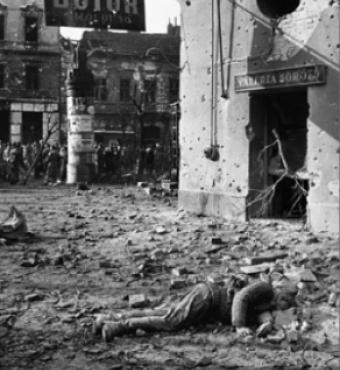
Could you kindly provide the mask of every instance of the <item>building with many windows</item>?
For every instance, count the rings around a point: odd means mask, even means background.
[[[99,31],[85,32],[80,43],[87,51],[87,63],[94,76],[95,118],[94,129],[96,142],[106,144],[117,142],[135,147],[158,143],[164,148],[169,146],[169,127],[173,110],[172,105],[178,101],[179,83],[179,49],[180,43],[179,26],[169,24],[168,33],[160,34],[154,34],[131,32],[115,32]]]
[[[0,141],[28,143],[39,140],[46,136],[49,129],[60,126],[60,93],[61,77],[59,38],[59,31],[57,27],[46,27],[44,17],[44,7],[43,0],[0,0]]]

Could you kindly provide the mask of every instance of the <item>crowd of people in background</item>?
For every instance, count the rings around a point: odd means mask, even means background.
[[[42,179],[45,184],[49,184],[66,181],[67,147],[64,145],[36,142],[27,144],[13,143],[6,143],[0,142],[0,179],[11,184],[16,184],[21,180],[25,181],[30,177],[37,179]]]
[[[164,151],[161,148],[160,143],[144,145],[140,149],[140,155],[134,146],[111,144],[105,146],[99,143],[96,147],[97,167],[97,176],[98,180],[102,180],[119,179],[123,174],[134,173],[135,175],[145,179],[154,179],[165,172],[170,158],[166,158]]]
[[[28,179],[42,180],[44,184],[49,185],[66,182],[67,163],[68,155],[66,145],[37,142],[27,144],[13,143],[5,143],[0,141],[0,180],[13,184],[17,184],[22,180],[24,184]],[[140,148],[140,155],[133,145],[121,145],[117,142],[115,143],[110,143],[106,146],[100,143],[96,144],[94,150],[94,159],[96,167],[96,175],[95,182],[112,182],[119,181],[123,175],[129,173],[141,178],[148,179],[154,179],[158,176],[164,174],[168,165],[169,160],[158,143],[145,145]]]

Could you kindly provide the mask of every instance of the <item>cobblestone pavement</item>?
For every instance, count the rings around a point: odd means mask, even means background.
[[[35,235],[30,241],[10,243],[0,240],[0,368],[7,369],[174,369],[197,368],[220,369],[289,368],[293,369],[306,368],[324,369],[338,367],[338,301],[339,285],[337,281],[339,269],[338,242],[336,237],[328,234],[312,235],[298,222],[270,221],[254,221],[242,224],[230,223],[215,218],[194,216],[177,209],[176,198],[163,197],[158,193],[149,196],[144,189],[131,187],[95,186],[82,192],[74,187],[18,187],[0,190],[0,220],[5,219],[11,205],[15,205],[26,217],[29,229]],[[187,288],[204,279],[211,273],[236,273],[247,263],[247,257],[265,253],[286,252],[287,256],[268,266],[298,280],[302,299],[299,323],[306,321],[309,326],[296,329],[286,326],[286,334],[295,330],[296,337],[287,335],[283,341],[253,338],[248,343],[241,343],[230,328],[219,325],[207,325],[174,333],[148,333],[140,332],[105,343],[91,335],[91,326],[94,314],[124,309],[128,306],[128,297],[142,292],[148,296],[150,306],[159,304],[169,296],[180,297]],[[185,267],[182,274],[174,275],[175,267]],[[302,275],[307,272],[313,277],[303,281]],[[223,244],[215,244],[218,237]]]

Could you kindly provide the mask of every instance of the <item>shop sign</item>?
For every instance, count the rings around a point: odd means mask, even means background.
[[[46,26],[53,26],[77,27],[90,28],[117,29],[140,31],[145,31],[145,13],[144,0],[45,0]]]
[[[295,86],[317,85],[326,83],[326,66],[322,65],[314,65],[310,66],[292,68],[281,70],[266,71],[242,75],[235,76],[235,91],[238,92],[259,90],[290,87]]]

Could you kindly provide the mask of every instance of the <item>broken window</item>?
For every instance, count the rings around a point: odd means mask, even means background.
[[[96,79],[95,82],[94,95],[96,100],[102,101],[106,101],[108,97],[108,91],[106,81],[106,79]]]
[[[130,100],[130,80],[128,79],[121,79],[120,82],[120,101],[125,102],[131,101]]]
[[[274,0],[276,1],[270,0],[257,0],[257,2],[258,6],[262,13],[268,17],[273,18],[278,18],[288,14],[291,13],[296,10],[300,3],[300,0]]]
[[[26,78],[26,89],[29,90],[38,90],[39,88],[39,66],[30,64],[28,64],[25,66]]]
[[[26,16],[25,19],[25,41],[28,42],[38,42],[38,17],[34,16]]]

